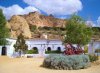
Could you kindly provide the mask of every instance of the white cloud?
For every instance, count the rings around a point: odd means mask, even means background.
[[[49,14],[58,15],[69,15],[82,10],[82,4],[80,0],[23,0],[24,2],[32,6],[34,6],[41,10],[45,12],[49,15]]]
[[[100,27],[100,15],[97,20],[97,26]]]
[[[96,25],[92,22],[94,21],[86,21],[86,25],[91,26],[89,27],[94,27]]]
[[[18,5],[14,5],[6,8],[1,6],[0,7],[3,11],[4,15],[5,15],[6,19],[10,19],[13,15],[19,15],[28,14],[30,12],[39,11],[39,10],[32,6],[29,6],[23,9],[23,8]]]
[[[86,24],[93,27],[100,27],[100,15],[96,21],[86,21]]]

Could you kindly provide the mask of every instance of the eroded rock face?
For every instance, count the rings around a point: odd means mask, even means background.
[[[29,28],[29,26],[27,22],[23,17],[19,16],[13,16],[9,22],[11,29],[11,37],[14,38],[16,38],[21,32],[23,34],[25,38],[31,38],[31,32]]]
[[[32,12],[34,13],[30,13],[27,15],[22,16],[26,19],[26,20],[29,25],[36,25],[37,27],[42,26],[43,26],[43,23],[39,16],[41,15],[37,12]]]
[[[65,23],[66,21],[62,19],[55,18],[51,15],[47,16],[45,16],[37,12],[32,12],[26,15],[18,15],[12,16],[12,18],[8,21],[7,26],[11,31],[11,38],[16,38],[21,32],[24,36],[24,37],[28,38],[32,38],[32,34],[30,33],[32,33],[29,28],[30,25],[36,25],[38,27],[45,27],[43,26],[51,27],[55,27],[53,26],[58,27],[64,27],[65,25]]]
[[[8,21],[6,24],[6,27],[9,29],[11,29],[11,27]]]
[[[38,27],[45,27],[43,26],[52,27],[54,26],[59,27],[63,27],[65,24],[65,20],[61,19],[55,18],[51,15],[49,16],[45,16],[37,12],[32,12],[27,15],[23,15],[24,19],[25,18],[29,25],[36,25]]]

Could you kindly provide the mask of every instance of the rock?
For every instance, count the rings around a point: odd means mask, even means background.
[[[11,29],[11,27],[9,23],[7,21],[6,26],[8,29]]]
[[[45,27],[43,26],[52,27],[54,26],[59,27],[63,27],[65,24],[65,20],[64,19],[60,19],[56,18],[52,15],[47,16],[43,15],[38,12],[32,12],[26,15],[23,15],[24,19],[25,18],[29,25],[36,25],[38,27]]]
[[[31,25],[36,25],[38,27],[45,27],[43,26],[50,27],[64,27],[65,26],[65,22],[67,22],[63,19],[54,18],[54,16],[52,15],[47,16],[43,15],[38,12],[31,12],[31,13],[24,15],[16,15],[12,16],[12,18],[8,21],[6,26],[11,30],[11,38],[15,38],[21,33],[25,36],[23,37],[29,38],[33,38],[32,34],[33,36],[32,32],[31,32],[29,27],[31,27]]]
[[[31,38],[31,32],[29,28],[29,26],[27,22],[23,17],[19,16],[13,16],[9,22],[9,23],[11,27],[11,37],[14,38],[16,38],[21,32],[23,34],[25,38]]]

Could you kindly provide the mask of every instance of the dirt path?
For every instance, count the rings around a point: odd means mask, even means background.
[[[100,62],[91,67],[87,69],[75,70],[53,70],[40,67],[40,64],[41,66],[44,59],[42,58],[10,58],[3,56],[1,57],[0,58],[0,73],[100,73]]]

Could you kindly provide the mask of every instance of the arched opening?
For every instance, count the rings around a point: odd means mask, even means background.
[[[2,55],[6,55],[7,51],[7,49],[4,45],[2,48]]]
[[[38,50],[38,48],[36,47],[31,48],[34,50]]]
[[[49,47],[48,46],[47,51],[51,51],[51,47]]]
[[[57,50],[60,51],[61,51],[61,47],[58,47]]]
[[[32,49],[34,53],[38,53],[38,48],[37,47],[33,47]]]

